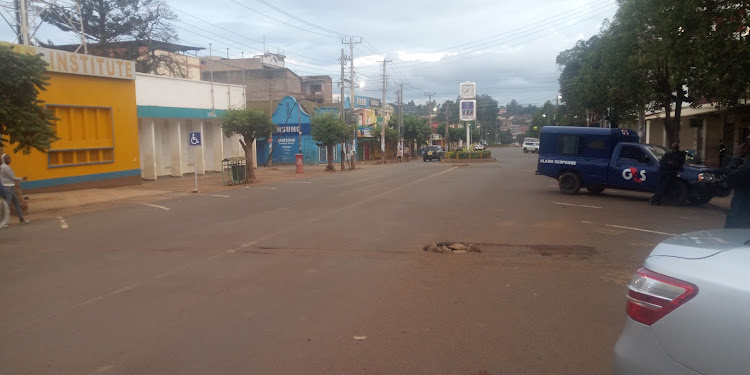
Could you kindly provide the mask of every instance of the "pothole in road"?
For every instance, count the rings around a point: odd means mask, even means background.
[[[424,251],[440,253],[464,254],[474,252],[491,252],[496,251],[518,256],[525,255],[524,252],[512,251],[511,250],[525,249],[533,254],[545,257],[575,259],[587,259],[599,253],[594,247],[579,245],[521,245],[517,244],[483,243],[446,242],[438,242],[423,246]]]

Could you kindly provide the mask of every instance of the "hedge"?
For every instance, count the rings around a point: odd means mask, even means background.
[[[487,150],[483,151],[450,151],[446,153],[446,159],[472,159],[491,158],[491,152]]]

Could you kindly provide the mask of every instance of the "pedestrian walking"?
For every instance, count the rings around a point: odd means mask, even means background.
[[[728,186],[734,189],[729,211],[727,213],[725,224],[725,228],[750,228],[750,135],[748,135],[746,141],[737,148],[735,155],[730,162],[727,169],[726,181]]]
[[[661,205],[663,197],[669,189],[678,174],[682,169],[686,159],[686,155],[685,152],[681,151],[677,142],[671,145],[671,150],[664,155],[660,161],[659,175],[659,179],[656,192],[649,201],[651,205]]]
[[[396,154],[399,163],[401,163],[402,162],[403,152],[402,148],[399,147],[397,151],[397,156]]]
[[[8,154],[3,154],[0,158],[2,160],[2,164],[0,164],[0,182],[4,191],[5,199],[8,205],[9,206],[14,205],[17,216],[22,224],[26,224],[30,221],[23,219],[23,209],[20,200],[15,194],[15,186],[18,182],[27,180],[27,177],[16,177],[13,170],[10,166],[11,158]]]
[[[410,154],[411,151],[409,147],[407,145],[404,150],[405,158],[406,158],[406,162],[408,163],[411,155]]]

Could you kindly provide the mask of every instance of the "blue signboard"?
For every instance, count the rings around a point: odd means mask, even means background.
[[[189,135],[189,145],[192,146],[200,146],[201,144],[201,133],[199,132],[190,132]]]

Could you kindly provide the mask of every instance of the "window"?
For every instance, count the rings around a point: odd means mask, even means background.
[[[86,164],[109,163],[114,162],[114,150],[112,109],[108,107],[90,107],[60,106],[48,105],[58,119],[55,123],[56,134],[60,139],[53,143],[52,147],[48,154],[48,167],[61,167]]]
[[[573,135],[561,135],[558,140],[558,153],[564,155],[577,155],[581,153],[581,149],[583,145],[583,142],[580,142],[580,137]]]
[[[618,160],[624,162],[644,163],[648,158],[645,152],[641,148],[634,146],[623,146],[620,153]]]

